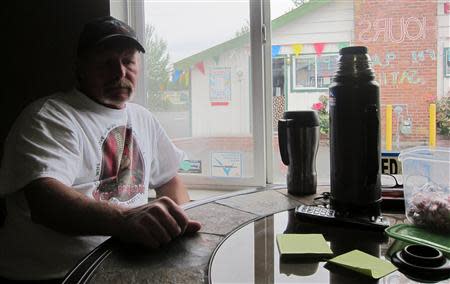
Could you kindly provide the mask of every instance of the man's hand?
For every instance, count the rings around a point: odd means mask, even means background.
[[[122,212],[123,217],[116,231],[113,236],[117,237],[124,242],[137,243],[141,244],[149,248],[154,249],[168,243],[179,236],[184,234],[197,232],[201,228],[201,224],[196,221],[190,220],[182,208],[177,205],[174,201],[167,197],[161,197],[153,202],[133,209],[124,209]]]
[[[149,204],[131,209],[121,207],[104,202],[99,202],[85,196],[73,189],[52,178],[42,178],[31,183],[24,188],[24,193],[29,205],[32,221],[57,231],[71,235],[98,235],[113,236],[127,242],[142,244],[150,248],[158,247],[185,233],[193,233],[198,231],[201,227],[200,223],[189,219],[183,209],[168,197],[162,197]]]

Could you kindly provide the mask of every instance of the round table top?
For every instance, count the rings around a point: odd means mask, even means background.
[[[301,204],[312,204],[317,194],[299,197],[289,195],[285,186],[273,186],[268,188],[250,189],[188,204],[184,207],[190,218],[202,222],[202,229],[196,234],[183,236],[158,250],[149,251],[141,247],[132,246],[109,239],[84,258],[66,277],[64,283],[202,283],[244,282],[264,283],[284,282],[304,280],[308,282],[315,281],[319,283],[339,283],[337,279],[351,279],[325,269],[322,262],[305,264],[280,262],[277,248],[274,242],[275,234],[291,232],[321,232],[330,245],[334,253],[344,252],[356,247],[373,255],[383,257],[393,240],[379,234],[315,224],[302,224],[292,216],[292,209]],[[397,272],[388,276],[390,283],[415,283]],[[397,214],[382,214],[390,218],[391,224],[402,223],[404,218],[403,212],[398,210]],[[318,186],[318,194],[329,191],[329,186]]]

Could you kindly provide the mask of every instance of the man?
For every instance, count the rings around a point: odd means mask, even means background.
[[[60,279],[75,265],[77,261],[111,235],[125,242],[140,244],[150,249],[155,249],[186,233],[196,232],[201,228],[200,223],[189,219],[186,214],[178,205],[190,201],[186,189],[177,175],[177,170],[183,154],[173,145],[155,118],[144,108],[129,102],[134,95],[139,71],[138,52],[145,52],[132,29],[124,23],[111,17],[104,17],[88,23],[81,34],[77,51],[76,72],[79,84],[76,89],[41,99],[25,109],[14,125],[7,139],[0,174],[0,197],[6,197],[7,216],[4,225],[0,230],[0,276],[7,279],[22,280]],[[158,199],[148,204],[148,188],[155,188]]]

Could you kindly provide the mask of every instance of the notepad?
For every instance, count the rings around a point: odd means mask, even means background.
[[[358,250],[354,250],[347,253],[338,256],[327,261],[329,262],[346,268],[347,268],[365,275],[373,278],[378,279],[397,270],[397,269],[393,264],[388,261],[383,260]]]
[[[281,258],[324,258],[331,257],[333,253],[329,247],[327,243],[322,234],[277,234],[277,243]]]

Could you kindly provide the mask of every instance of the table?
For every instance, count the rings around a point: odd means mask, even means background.
[[[268,283],[293,281],[297,283],[301,281],[321,283],[350,283],[349,278],[361,283],[357,276],[338,272],[331,272],[323,267],[323,263],[306,263],[302,265],[295,263],[280,263],[277,248],[274,244],[274,237],[277,233],[290,232],[322,232],[335,253],[344,252],[356,247],[371,254],[383,257],[392,241],[382,234],[313,224],[305,224],[294,218],[292,209],[299,204],[311,204],[315,195],[298,198],[288,194],[286,188],[273,186],[265,188],[247,190],[188,204],[185,209],[189,217],[201,221],[203,226],[199,233],[179,238],[169,245],[152,252],[139,247],[117,243],[111,239],[100,246],[79,263],[65,279],[65,283],[206,283],[241,282]],[[388,276],[389,283],[416,283],[397,272]],[[383,214],[393,223],[402,222],[404,217],[402,214]],[[318,193],[330,190],[328,186],[318,186]]]
[[[215,253],[210,268],[210,282],[215,283],[333,283],[377,283],[377,281],[353,272],[341,270],[329,270],[323,267],[327,262],[321,261],[281,260],[276,243],[276,234],[288,233],[322,234],[329,243],[333,252],[338,255],[357,249],[378,257],[383,258],[389,246],[389,238],[382,232],[373,232],[331,225],[303,222],[296,217],[292,209],[259,219],[246,225],[228,237],[221,245]],[[399,272],[395,272],[380,280],[386,283],[405,283],[408,279]],[[392,222],[402,221],[391,217],[386,217]]]

